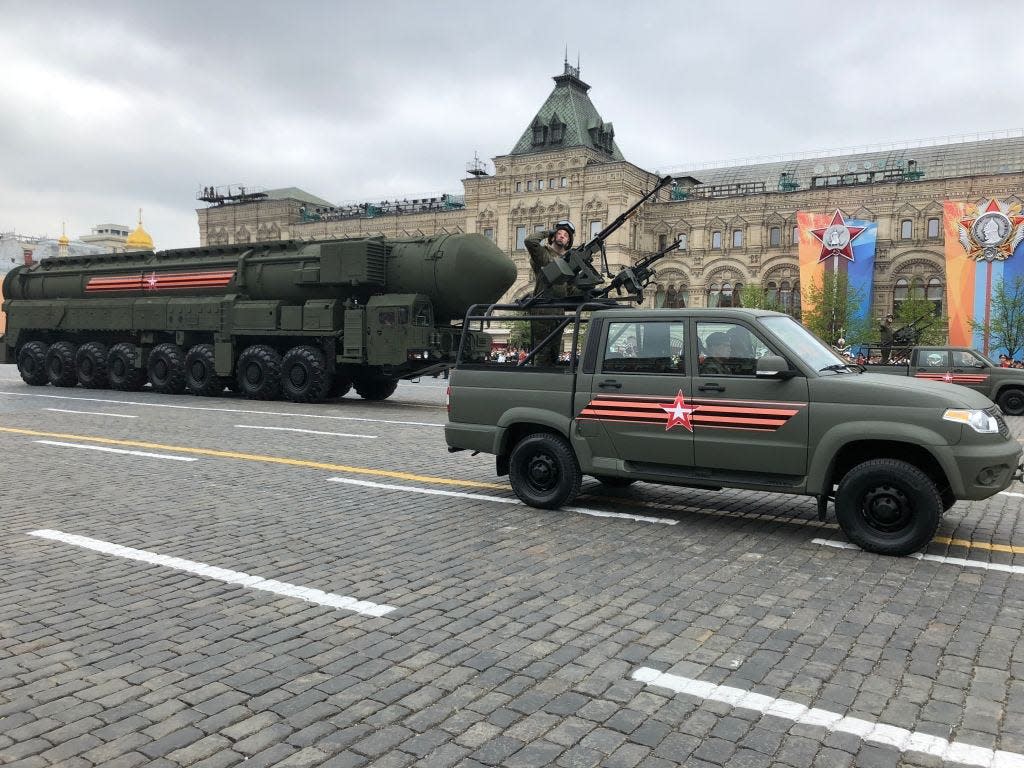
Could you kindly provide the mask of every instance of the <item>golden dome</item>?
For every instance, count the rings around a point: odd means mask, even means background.
[[[154,250],[154,241],[142,226],[142,210],[139,208],[139,218],[137,228],[128,235],[125,245],[127,250]]]
[[[65,224],[62,221],[62,234],[58,240],[58,246],[68,246],[70,243],[70,241],[66,234]]]

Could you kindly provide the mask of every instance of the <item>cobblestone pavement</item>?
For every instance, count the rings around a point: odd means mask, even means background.
[[[973,566],[1024,566],[1023,486],[982,503],[958,503],[945,518],[927,559],[889,558],[814,543],[844,538],[833,523],[817,523],[813,500],[736,491],[711,492],[642,485],[613,493],[586,479],[580,507],[660,518],[657,523],[519,506],[489,457],[445,452],[443,379],[406,383],[385,403],[368,403],[352,397],[319,406],[24,386],[12,366],[0,366],[0,526],[0,762],[21,766],[547,766],[765,766],[1024,765],[1024,571]],[[144,561],[30,533],[45,529],[142,551]],[[377,617],[311,601],[326,592],[394,608]],[[303,589],[308,600],[271,591],[275,581]],[[1015,439],[1024,438],[1024,419],[1014,418]]]

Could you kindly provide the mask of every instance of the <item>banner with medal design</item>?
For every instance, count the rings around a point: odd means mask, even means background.
[[[846,219],[839,209],[830,215],[800,211],[796,212],[799,237],[799,265],[802,310],[806,311],[813,306],[810,291],[815,284],[820,292],[824,284],[824,275],[828,273],[845,276],[851,292],[860,298],[857,316],[870,322],[877,232],[877,225],[873,221]]]
[[[949,343],[955,346],[969,346],[990,354],[989,341],[982,329],[972,330],[971,319],[987,327],[990,323],[992,293],[1001,279],[1010,282],[1018,276],[1024,276],[1024,217],[1020,203],[1007,204],[992,198],[976,204],[959,201],[944,201],[944,243],[946,266]]]

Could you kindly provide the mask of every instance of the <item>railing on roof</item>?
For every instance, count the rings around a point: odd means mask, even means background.
[[[670,169],[666,172],[672,175],[681,175],[687,172],[712,169],[786,162],[882,152],[967,143],[997,139],[1024,138],[1024,129],[1009,129],[996,131],[967,134],[940,136],[897,142],[856,145],[846,147],[718,160],[689,163],[662,163],[657,166]]]
[[[389,215],[406,215],[429,212],[438,212],[465,209],[465,196],[445,193],[438,196],[397,200],[382,200],[378,202],[353,202],[340,204],[336,206],[317,206],[305,205],[299,208],[300,217],[303,222],[320,221],[331,221],[364,218],[373,218]]]

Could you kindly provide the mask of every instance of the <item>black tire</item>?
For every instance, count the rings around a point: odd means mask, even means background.
[[[259,400],[274,400],[281,394],[281,355],[268,345],[256,344],[245,349],[239,357],[237,365],[237,379],[241,394],[247,398]]]
[[[194,395],[203,396],[217,396],[224,390],[224,380],[216,375],[215,364],[215,352],[212,344],[197,344],[190,348],[186,354],[184,365],[184,381],[186,389]]]
[[[163,343],[153,348],[149,355],[147,362],[147,375],[154,391],[165,394],[181,394],[185,389],[185,371],[184,354],[178,345],[170,343]]]
[[[536,508],[553,509],[571,503],[580,490],[582,475],[576,458],[569,444],[560,436],[549,433],[533,433],[519,441],[512,450],[509,468],[511,485],[518,498],[528,505]]]
[[[355,380],[354,385],[357,393],[364,399],[372,401],[381,401],[387,399],[397,390],[398,380],[388,376],[378,375]]]
[[[45,362],[48,349],[48,345],[40,341],[31,341],[21,346],[18,352],[17,365],[19,373],[24,381],[31,386],[42,386],[48,383],[48,379]]]
[[[840,526],[852,542],[869,552],[900,556],[910,554],[924,548],[934,537],[943,509],[943,500],[934,482],[918,468],[906,462],[892,459],[877,459],[864,462],[852,468],[839,483],[835,501],[836,515]]]
[[[77,376],[75,366],[76,345],[67,341],[58,341],[51,345],[46,352],[45,361],[46,374],[49,383],[56,387],[74,387],[77,383]]]
[[[594,477],[603,485],[612,488],[624,488],[629,486],[636,482],[635,479],[615,476],[602,476],[595,475]]]
[[[141,349],[134,344],[121,342],[110,348],[107,359],[108,377],[111,389],[125,391],[136,391],[142,388],[146,381],[146,370],[138,364]]]
[[[327,398],[330,399],[342,398],[352,389],[352,380],[347,376],[339,372],[335,372],[334,376],[330,384],[328,391]]]
[[[93,389],[103,389],[109,386],[108,374],[108,359],[109,351],[106,345],[93,341],[81,345],[76,354],[75,361],[78,381],[81,386]]]
[[[1024,415],[1024,390],[1013,388],[1008,388],[999,394],[997,402],[1004,414],[1014,416]]]
[[[281,372],[282,392],[285,398],[293,402],[318,402],[324,400],[327,396],[331,382],[327,369],[327,357],[321,349],[308,345],[295,346],[287,351],[283,358]]]

